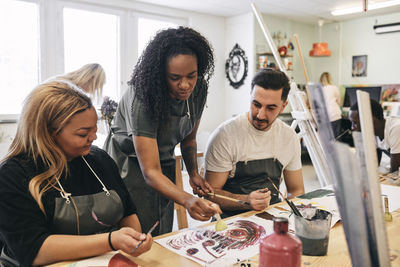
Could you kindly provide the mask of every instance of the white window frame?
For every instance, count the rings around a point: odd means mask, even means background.
[[[117,94],[119,98],[127,87],[127,82],[130,80],[133,69],[139,56],[137,51],[138,43],[138,20],[140,17],[144,18],[167,21],[181,25],[189,25],[191,19],[177,16],[161,15],[154,13],[138,11],[132,4],[121,4],[121,1],[116,1],[115,6],[98,0],[77,0],[73,1],[61,0],[19,0],[17,1],[37,3],[39,11],[39,38],[40,42],[39,55],[39,82],[43,81],[48,78],[64,72],[64,57],[63,8],[71,8],[108,14],[119,16],[120,31],[118,68],[120,75],[119,79],[120,85]],[[19,114],[0,114],[0,123],[12,123],[18,120]]]

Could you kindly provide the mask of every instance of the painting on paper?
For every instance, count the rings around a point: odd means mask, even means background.
[[[169,249],[178,254],[193,260],[202,265],[213,263],[223,258],[239,259],[247,259],[259,253],[259,243],[261,238],[266,234],[272,233],[272,221],[267,221],[253,216],[246,218],[234,218],[226,222],[228,226],[227,230],[217,232],[214,225],[202,228],[190,229],[180,232],[176,235],[156,240],[159,244]]]

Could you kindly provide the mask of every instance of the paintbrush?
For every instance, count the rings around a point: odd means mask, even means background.
[[[209,197],[210,196],[214,196],[215,197],[224,199],[239,203],[240,204],[249,205],[250,207],[250,203],[246,201],[241,200],[229,197],[217,194],[210,192],[208,192]]]
[[[159,221],[157,221],[150,229],[147,233],[147,234],[151,234],[157,226],[159,223]],[[144,241],[145,240],[141,240],[133,250],[131,253],[132,254],[137,250]]]
[[[292,210],[294,214],[300,217],[303,217],[297,208],[293,203],[294,202],[292,202],[283,196],[283,195],[276,186],[270,178],[271,177],[267,177],[269,181],[270,181],[274,188],[281,196],[287,203]]]
[[[216,231],[222,231],[226,229],[227,229],[227,225],[226,222],[223,221],[219,213],[216,213],[215,216],[217,220],[216,227]],[[212,206],[213,208],[217,208],[217,204],[213,203]]]

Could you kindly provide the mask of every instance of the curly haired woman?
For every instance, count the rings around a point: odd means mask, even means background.
[[[213,190],[198,173],[196,135],[200,120],[206,101],[209,80],[214,70],[214,60],[212,48],[206,39],[199,33],[191,28],[181,27],[175,29],[171,28],[158,32],[145,49],[136,66],[129,84],[130,88],[125,93],[120,101],[110,133],[106,141],[105,148],[114,159],[119,167],[121,175],[137,207],[138,217],[145,232],[159,219],[160,226],[153,232],[154,236],[172,231],[173,221],[173,201],[185,207],[193,218],[202,221],[208,220],[217,212],[221,213],[219,207],[213,207],[210,201],[196,197],[178,188],[175,184],[175,165],[174,150],[176,145],[180,144],[182,155],[190,177],[190,183],[194,193],[203,196]]]

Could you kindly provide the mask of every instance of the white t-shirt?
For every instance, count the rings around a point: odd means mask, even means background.
[[[276,120],[268,131],[262,131],[255,129],[253,125],[248,120],[246,112],[221,124],[211,135],[207,147],[205,162],[205,167],[207,171],[222,172],[230,171],[229,178],[233,178],[237,162],[271,158],[276,158],[283,165],[283,169],[293,171],[301,169],[301,149],[299,139],[293,129],[279,119]]]
[[[335,121],[341,119],[340,98],[340,93],[338,88],[334,85],[327,85],[322,88],[326,105],[329,118],[330,122]]]
[[[383,145],[386,150],[390,150],[390,154],[395,154],[400,153],[400,118],[394,117],[388,117],[385,124],[384,139],[382,142]]]

